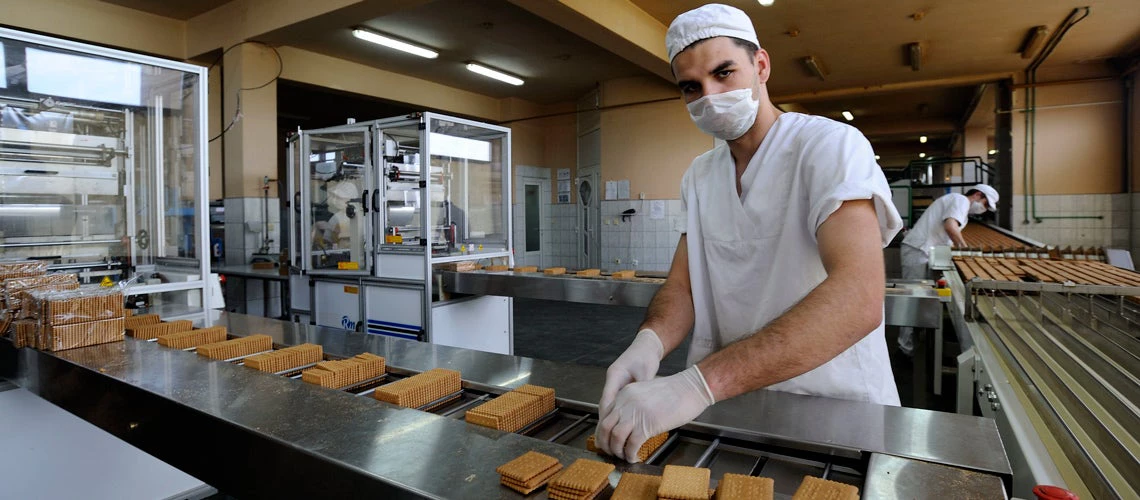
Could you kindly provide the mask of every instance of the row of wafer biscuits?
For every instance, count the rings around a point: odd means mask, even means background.
[[[302,381],[324,387],[339,389],[346,388],[383,375],[386,370],[386,363],[384,358],[371,353],[363,353],[347,359],[318,362],[314,367],[302,371]]]
[[[254,334],[249,336],[198,346],[196,350],[198,355],[217,360],[227,360],[264,352],[272,349],[273,342],[270,336],[262,334]]]
[[[248,357],[244,361],[245,366],[264,372],[277,373],[295,369],[303,366],[320,362],[323,357],[323,346],[316,344],[306,343]]]
[[[227,329],[223,326],[215,326],[207,328],[195,329],[157,336],[157,342],[163,346],[178,349],[184,349],[195,348],[199,346],[225,341],[227,337]]]
[[[724,474],[715,490],[710,489],[710,469],[666,464],[662,477],[627,472],[623,474],[612,496],[611,500],[709,500],[772,500],[776,490],[774,480],[769,478],[729,473]],[[859,500],[858,488],[851,485],[806,475],[791,499],[796,500]]]
[[[28,299],[37,302],[33,307],[32,318],[37,319],[43,324],[64,325],[124,317],[124,298],[122,292],[116,289],[100,288],[82,288],[73,290],[53,291],[31,291]]]
[[[466,412],[465,417],[467,422],[508,432],[516,432],[533,423],[554,410],[555,406],[555,389],[527,384],[497,397],[492,400]]]
[[[453,370],[436,368],[377,388],[374,392],[375,399],[410,408],[420,408],[428,404],[459,392],[463,389],[460,372]]]
[[[126,327],[126,334],[131,337],[142,340],[152,340],[162,336],[183,332],[187,332],[193,330],[193,323],[189,320],[177,320],[168,322],[160,322],[152,324],[144,324],[132,327]]]

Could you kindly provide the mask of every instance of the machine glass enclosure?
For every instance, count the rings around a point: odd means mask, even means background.
[[[303,165],[305,166],[303,192],[307,203],[303,203],[307,224],[308,269],[316,273],[363,274],[368,272],[371,231],[370,216],[373,195],[369,127],[364,125],[339,127],[314,131],[305,136]]]
[[[426,141],[431,180],[430,222],[432,229],[432,256],[437,260],[460,260],[507,254],[511,248],[509,219],[510,167],[510,144],[509,131],[501,127],[449,117],[427,114]]]
[[[0,28],[0,259],[40,259],[48,261],[52,270],[75,272],[84,283],[135,279],[133,294],[185,291],[186,305],[200,306],[209,260],[205,198],[205,70],[199,67]]]

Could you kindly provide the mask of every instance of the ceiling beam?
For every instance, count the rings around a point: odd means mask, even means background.
[[[628,0],[510,0],[510,2],[587,40],[612,53],[619,56],[672,83],[673,78],[664,44],[667,27]]]
[[[917,137],[920,135],[935,136],[952,134],[957,128],[957,124],[951,119],[932,119],[916,118],[910,119],[856,120],[850,124],[856,126],[867,138],[912,137],[916,138],[914,143],[918,144]]]
[[[771,97],[772,102],[779,104],[792,102],[797,103],[812,102],[859,96],[865,96],[905,91],[956,87],[976,85],[1003,80],[1011,77],[1013,73],[1005,72],[974,75],[969,75],[918,81],[892,83],[797,93],[781,95],[775,95]]]

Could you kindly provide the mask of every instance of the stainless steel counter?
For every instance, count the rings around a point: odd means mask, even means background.
[[[468,425],[457,417],[396,408],[365,397],[323,388],[135,340],[54,353],[20,350],[17,363],[19,384],[123,437],[141,443],[140,447],[225,490],[257,496],[279,493],[348,496],[373,493],[441,498],[517,498],[499,486],[494,467],[531,448],[569,462],[577,458],[597,458],[582,448]],[[735,443],[755,443],[858,464],[874,454],[887,454],[977,471],[1009,480],[1010,469],[994,422],[989,419],[783,393],[761,391],[718,403],[683,430],[714,438],[707,451]],[[328,354],[348,356],[367,351],[386,357],[393,373],[417,372],[438,366],[461,371],[465,387],[499,392],[527,383],[556,387],[560,408],[593,412],[604,381],[604,369],[459,349],[235,314],[217,313],[207,323],[227,326],[232,334],[268,333],[278,344],[321,343]],[[231,477],[213,470],[220,454],[249,476]],[[618,470],[660,471],[656,466],[619,464]],[[265,463],[274,466],[272,476],[266,474],[249,463]],[[317,474],[326,479],[320,485],[304,479]],[[202,447],[212,450],[210,456],[200,456]]]

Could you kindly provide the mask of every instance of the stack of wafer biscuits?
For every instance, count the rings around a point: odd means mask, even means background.
[[[620,271],[616,271],[611,274],[611,279],[632,279],[636,277],[636,270],[622,270]]]
[[[657,493],[661,483],[661,478],[657,476],[625,472],[622,476],[610,500],[657,500]]]
[[[772,500],[774,496],[774,480],[770,478],[751,476],[739,474],[725,473],[719,483],[715,495],[715,500]]]
[[[215,326],[201,329],[196,329],[163,335],[157,336],[157,342],[161,345],[172,348],[181,349],[195,348],[199,346],[225,341],[227,337],[226,327],[220,326]]]
[[[127,314],[125,318],[125,328],[129,330],[143,326],[157,324],[161,321],[159,315],[155,314],[151,314],[135,315]],[[124,312],[130,311],[129,309]]]
[[[565,267],[550,267],[552,268],[547,268],[543,270],[544,275],[562,275],[566,274],[567,270]]]
[[[273,342],[270,336],[262,334],[256,334],[248,336],[200,346],[195,350],[199,355],[216,360],[227,360],[271,350]]]
[[[792,497],[792,500],[859,500],[859,495],[858,488],[854,486],[824,479],[812,476],[805,476],[801,484]]]
[[[16,320],[11,323],[13,331],[12,338],[16,348],[31,346],[35,347],[38,327],[38,323],[32,320]]]
[[[459,371],[435,368],[411,377],[406,378],[377,388],[373,394],[376,399],[408,408],[419,408],[462,390],[461,375]]]
[[[484,268],[485,271],[492,272],[496,272],[507,271],[509,268],[505,265],[492,265]]]
[[[40,312],[37,317],[43,324],[64,325],[117,318],[121,319],[124,315],[124,299],[121,291],[109,289],[99,288],[49,292],[42,293],[32,292],[31,299],[40,302],[35,311]]]
[[[707,500],[709,496],[709,485],[711,473],[710,469],[675,465],[666,465],[662,477],[661,484],[658,491],[658,498],[666,500]]]
[[[551,499],[562,500],[588,500],[594,498],[602,492],[609,484],[608,476],[615,469],[614,465],[602,462],[585,459],[579,459],[551,480],[548,486],[548,494]]]
[[[354,385],[384,375],[386,367],[384,358],[370,353],[363,353],[351,358],[340,360],[318,362],[317,365],[302,372],[302,381],[324,387],[340,389]]]
[[[38,276],[45,274],[48,267],[46,262],[42,261],[20,261],[16,262],[8,262],[0,263],[0,283],[8,279]]]
[[[126,333],[133,338],[144,340],[158,339],[158,337],[192,330],[194,324],[189,320],[177,320],[169,322],[159,322],[152,324],[144,324],[126,328]]]
[[[545,485],[553,475],[563,468],[561,463],[553,457],[533,451],[528,452],[497,468],[496,472],[500,474],[500,480],[502,484],[524,495],[529,494]]]
[[[529,273],[533,273],[538,271],[538,266],[520,266],[513,269],[514,272]]]
[[[665,432],[651,437],[638,449],[638,457],[639,461],[644,462],[668,440],[669,432]],[[589,451],[600,454],[604,452],[596,446],[595,435],[590,435],[587,439],[586,446]]]
[[[501,395],[492,400],[466,412],[465,418],[467,422],[508,432],[517,432],[554,410],[555,406],[555,389],[527,384],[507,393]]]
[[[40,345],[39,349],[51,351],[57,351],[106,343],[122,341],[124,333],[122,317],[109,319],[61,325],[41,324],[39,328]]]
[[[599,277],[601,273],[600,269],[584,269],[576,272],[576,276],[589,277]]]
[[[5,307],[11,311],[18,314],[18,319],[31,318],[34,311],[33,302],[29,300],[28,292],[35,291],[57,291],[74,290],[80,287],[75,274],[57,273],[38,276],[24,277],[7,279],[3,281],[3,294]]]
[[[248,357],[244,361],[245,366],[264,372],[278,373],[319,362],[323,359],[323,346],[315,344],[307,343]]]

